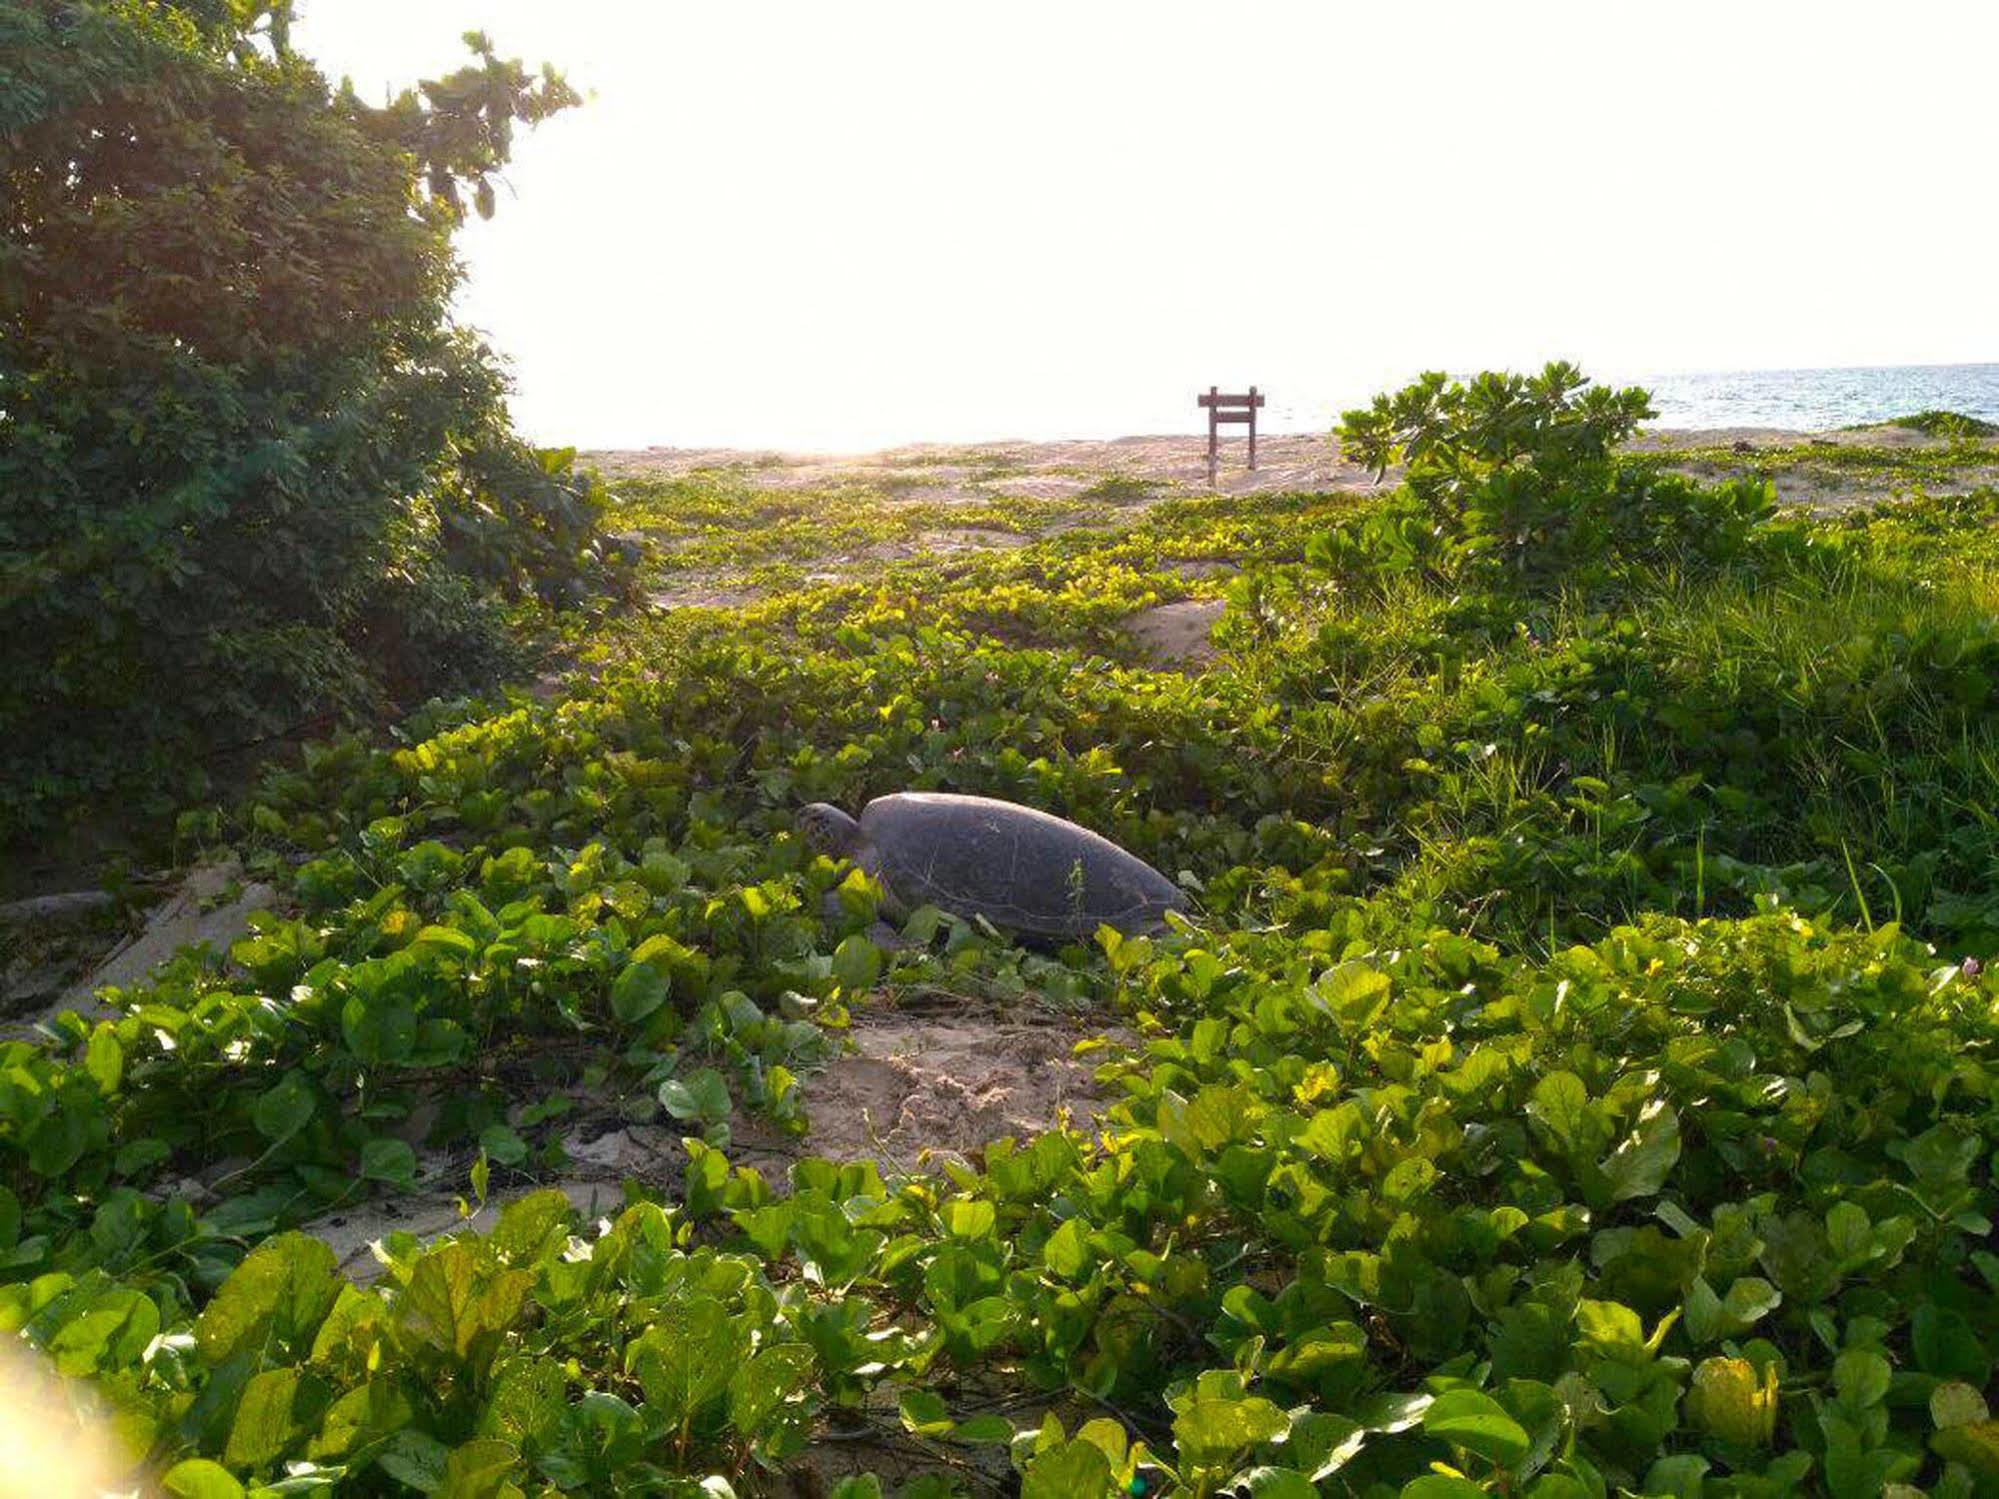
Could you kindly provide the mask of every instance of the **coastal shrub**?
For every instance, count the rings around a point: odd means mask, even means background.
[[[1404,480],[1394,498],[1355,530],[1327,533],[1317,554],[1328,564],[1365,572],[1422,566],[1444,580],[1478,575],[1484,587],[1574,584],[1594,569],[1671,549],[1716,561],[1731,554],[1772,507],[1767,487],[1744,483],[1705,486],[1616,461],[1613,450],[1653,414],[1646,391],[1591,385],[1575,366],[1554,362],[1538,375],[1486,373],[1462,383],[1436,372],[1343,417],[1336,435],[1346,456],[1382,472],[1397,462],[1406,465]]]
[[[1964,413],[1939,409],[1928,409],[1892,419],[1894,425],[1912,428],[1928,435],[1955,439],[1972,438],[1987,438],[1999,436],[1999,425]]]
[[[333,88],[288,45],[289,7],[6,1],[0,5],[0,440],[0,694],[0,842],[110,797],[170,807],[198,788],[201,758],[238,742],[318,724],[465,681],[505,649],[502,610],[523,601],[561,602],[586,574],[602,495],[558,454],[536,454],[510,432],[494,357],[447,315],[458,273],[450,236],[469,204],[486,213],[515,121],[536,122],[576,100],[553,73],[534,79],[474,36],[474,65],[378,108]]]

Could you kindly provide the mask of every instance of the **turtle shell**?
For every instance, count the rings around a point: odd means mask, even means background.
[[[1128,934],[1159,928],[1165,911],[1185,908],[1184,894],[1160,872],[1098,834],[1042,811],[1005,801],[966,795],[912,792],[883,796],[868,803],[861,813],[853,859],[883,886],[891,906],[904,913],[927,903],[966,919],[982,916],[1000,929],[1051,939],[1086,939],[1105,924]]]

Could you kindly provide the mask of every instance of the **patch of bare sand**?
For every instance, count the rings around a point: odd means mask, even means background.
[[[997,550],[1013,550],[1026,546],[1033,538],[1017,533],[990,528],[966,527],[929,530],[905,539],[881,542],[867,547],[858,554],[858,561],[891,562],[933,556],[950,556]],[[855,560],[842,557],[833,561]]]
[[[266,883],[244,881],[241,865],[233,856],[189,870],[175,892],[150,913],[143,929],[113,949],[86,977],[66,990],[39,1012],[25,1014],[0,1030],[0,1040],[24,1035],[65,1008],[75,1010],[89,1020],[106,1018],[115,1012],[95,999],[97,991],[107,987],[128,988],[143,982],[159,966],[185,947],[205,944],[220,955],[247,932],[250,916],[277,903],[277,892]]]
[[[1205,434],[1132,436],[1122,438],[914,445],[871,453],[784,453],[762,450],[652,448],[587,452],[581,459],[614,478],[637,475],[680,476],[698,469],[725,469],[735,478],[773,491],[864,484],[915,500],[947,503],[991,499],[996,493],[1038,498],[1072,498],[1106,475],[1151,481],[1162,487],[1161,499],[1202,493],[1372,492],[1399,479],[1393,470],[1380,482],[1370,470],[1346,460],[1325,433],[1260,435],[1256,470],[1247,469],[1247,445],[1239,434],[1225,438],[1215,484],[1208,483]],[[1916,448],[1939,445],[1945,440],[1889,422],[1875,427],[1817,433],[1776,428],[1654,429],[1639,434],[1627,447],[1634,452],[1675,452],[1693,448],[1738,447],[1746,453],[1805,445]]]
[[[1026,546],[1030,538],[1022,534],[989,528],[956,528],[927,531],[918,536],[915,544],[921,551],[940,554],[988,550],[1012,550]]]
[[[1999,465],[1982,465],[1955,469],[1919,483],[1902,474],[1819,466],[1806,461],[1771,472],[1768,477],[1780,505],[1805,507],[1824,513],[1835,513],[1873,505],[1923,491],[1934,494],[1959,494],[1999,484]],[[1727,463],[1705,459],[1668,465],[1670,470],[1700,481],[1711,483],[1739,475],[1742,470]]]
[[[910,486],[897,486],[886,491],[885,497],[889,503],[896,505],[967,506],[992,503],[996,496],[987,490],[959,485],[926,483]]]
[[[1704,429],[1647,429],[1625,444],[1628,452],[1667,452],[1698,448],[1728,447],[1749,451],[1808,446],[1839,448],[1858,447],[1910,448],[1941,447],[1949,440],[1916,429],[1891,422],[1861,427],[1821,431],[1757,427],[1731,427]]]
[[[1040,500],[1064,499],[1074,497],[1089,487],[1090,481],[1078,477],[1058,475],[1039,475],[1035,476],[1009,476],[995,482],[993,498],[1020,498]]]
[[[1093,1081],[1094,1063],[1074,1056],[1076,1044],[1102,1032],[1078,1021],[1008,1020],[971,1014],[911,1015],[868,1009],[856,1014],[851,1036],[855,1047],[803,1081],[803,1098],[812,1128],[802,1140],[786,1139],[756,1119],[743,1120],[736,1138],[755,1155],[781,1160],[809,1155],[841,1160],[873,1159],[888,1170],[916,1170],[928,1156],[975,1160],[994,1139],[1037,1137],[1066,1118],[1084,1130],[1093,1126],[1110,1100]]]
[[[691,578],[674,580],[669,586],[647,594],[647,604],[656,611],[670,611],[693,608],[737,608],[758,601],[762,596],[757,590],[728,584],[715,580]]]
[[[1079,493],[1104,474],[1149,480],[1180,493],[1247,493],[1339,490],[1370,491],[1377,487],[1373,472],[1344,460],[1326,434],[1263,434],[1258,441],[1258,468],[1248,470],[1246,444],[1238,437],[1225,440],[1215,486],[1208,486],[1205,435],[1167,435],[1043,442],[919,445],[874,453],[824,454],[660,448],[583,453],[580,461],[614,478],[638,476],[676,477],[700,469],[726,468],[733,478],[773,491],[864,484],[916,498],[933,491],[936,499],[989,499],[995,491],[1040,498],[1065,498]]]
[[[1004,1018],[955,1007],[940,1014],[868,1009],[855,1013],[851,1049],[801,1080],[811,1130],[803,1137],[788,1137],[762,1116],[736,1115],[727,1153],[733,1164],[757,1168],[781,1192],[790,1164],[808,1155],[843,1161],[873,1159],[888,1173],[912,1171],[939,1157],[971,1162],[999,1138],[1031,1139],[1065,1121],[1091,1129],[1111,1100],[1093,1081],[1095,1062],[1074,1056],[1077,1044],[1104,1032],[1082,1018]],[[614,1214],[622,1208],[625,1179],[672,1198],[682,1189],[686,1159],[681,1127],[671,1121],[638,1124],[619,1117],[609,1105],[585,1100],[563,1137],[568,1163],[554,1180],[495,1190],[486,1208],[467,1219],[459,1210],[471,1163],[462,1152],[419,1152],[419,1189],[329,1209],[303,1228],[330,1245],[344,1273],[364,1283],[381,1272],[371,1245],[399,1230],[426,1241],[464,1227],[487,1230],[504,1204],[547,1185],[561,1189],[586,1220]]]
[[[1232,576],[1240,572],[1239,564],[1229,559],[1181,559],[1164,564],[1182,580],[1195,581],[1218,577]]]
[[[1124,628],[1137,644],[1148,662],[1163,667],[1192,668],[1213,660],[1217,654],[1212,638],[1213,627],[1225,612],[1226,604],[1219,599],[1193,599],[1158,605],[1125,618]]]

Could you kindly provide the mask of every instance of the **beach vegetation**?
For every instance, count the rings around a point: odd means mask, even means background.
[[[1018,548],[926,552],[935,517],[892,489],[767,492],[721,471],[615,486],[609,524],[645,530],[662,578],[736,560],[749,601],[567,620],[576,671],[559,692],[437,698],[383,736],[335,735],[188,823],[284,893],[226,952],[198,952],[0,1049],[0,1323],[41,1351],[121,1435],[133,1482],[180,1494],[772,1494],[811,1480],[836,1495],[1229,1495],[1985,1494],[1999,1479],[1990,1409],[1999,1291],[1990,1217],[1999,1097],[1999,820],[1999,496],[1920,497],[1830,516],[1782,508],[1759,476],[1711,482],[1618,454],[1647,401],[1556,367],[1534,377],[1428,378],[1348,418],[1347,447],[1406,478],[1378,495],[1160,497],[1137,527],[1083,529],[1009,502]],[[1047,953],[926,907],[885,926],[882,890],[794,836],[796,809],[914,787],[997,795],[1071,816],[1139,852],[1196,896],[1190,919]],[[932,1162],[815,1157],[813,1082],[867,1015],[944,1006],[1080,1020],[1100,1093],[1088,1117]],[[672,1162],[583,1211],[561,1190],[585,1116],[677,1140]],[[461,1226],[431,1239],[385,1229],[364,1278],[314,1236],[334,1216],[439,1191],[462,1197]],[[1135,612],[1196,597],[1224,603],[1213,661],[1163,671],[1129,637]]]

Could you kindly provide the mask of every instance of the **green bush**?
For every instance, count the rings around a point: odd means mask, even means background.
[[[510,433],[493,356],[450,322],[446,305],[459,273],[449,242],[464,198],[490,209],[490,174],[505,161],[513,120],[538,121],[576,98],[552,73],[535,81],[476,37],[477,64],[380,109],[337,91],[287,46],[288,7],[0,2],[0,187],[7,221],[0,270],[0,713],[9,750],[0,786],[0,841],[95,798],[134,793],[169,804],[185,796],[201,752],[450,683],[446,661],[490,659],[502,646],[496,602],[567,595],[586,567],[601,497],[557,455],[536,455]]]
[[[1653,414],[1646,391],[1590,385],[1574,366],[1553,362],[1538,376],[1487,373],[1461,384],[1435,372],[1342,418],[1337,437],[1347,455],[1382,472],[1395,462],[1407,463],[1402,489],[1356,534],[1332,533],[1325,542],[1367,571],[1421,565],[1441,578],[1481,580],[1488,587],[1577,582],[1612,561],[1681,550],[1715,560],[1730,554],[1772,507],[1767,487],[1746,482],[1709,488],[1617,462],[1612,450]]]
[[[1999,437],[1999,425],[1966,414],[1940,409],[1927,409],[1916,413],[1891,419],[1893,425],[1912,428],[1928,435],[1954,439]]]

